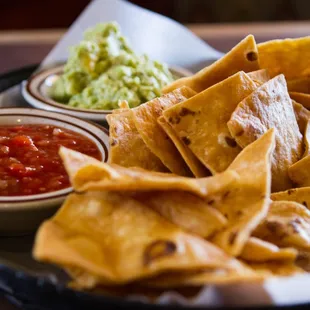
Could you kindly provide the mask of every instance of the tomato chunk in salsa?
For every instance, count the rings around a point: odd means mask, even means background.
[[[64,146],[101,160],[101,153],[93,141],[82,135],[66,129],[49,125],[39,124],[32,125],[8,126],[0,126],[0,196],[16,196],[37,194],[49,192],[62,189],[70,186],[69,179],[58,153],[60,146]]]

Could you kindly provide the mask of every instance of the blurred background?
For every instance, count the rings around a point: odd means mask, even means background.
[[[283,21],[310,20],[310,0],[131,0],[131,2],[139,5],[172,18],[183,23],[228,23],[264,21]],[[88,0],[54,0],[50,1],[38,0],[0,0],[0,30],[13,29],[63,28],[68,27],[90,1]]]

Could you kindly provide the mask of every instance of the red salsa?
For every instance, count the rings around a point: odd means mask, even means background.
[[[49,125],[40,124],[32,125],[10,126],[0,126],[0,196],[16,196],[38,194],[59,190],[70,186],[69,179],[58,153],[60,146],[64,146],[101,160],[101,154],[95,143],[86,137],[75,132],[62,128]]]

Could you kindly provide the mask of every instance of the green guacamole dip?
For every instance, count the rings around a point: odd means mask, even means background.
[[[64,68],[64,73],[57,81],[52,89],[51,94],[56,101],[64,103],[72,107],[88,109],[107,110],[118,108],[118,102],[121,100],[127,100],[130,107],[134,107],[161,95],[161,89],[166,85],[173,81],[173,77],[166,65],[149,59],[146,55],[139,56],[134,53],[129,46],[125,38],[121,35],[119,26],[115,23],[100,24],[88,30],[84,34],[84,40],[77,45],[71,48],[69,58]]]

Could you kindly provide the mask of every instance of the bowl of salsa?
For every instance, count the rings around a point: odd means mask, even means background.
[[[107,161],[108,153],[108,134],[105,128],[80,119],[62,114],[39,110],[22,108],[1,109],[0,120],[0,234],[23,233],[32,231],[39,225],[41,221],[53,214],[65,198],[72,190],[68,176],[58,153],[60,147],[64,146],[103,161]]]

